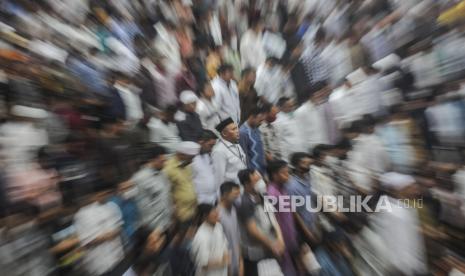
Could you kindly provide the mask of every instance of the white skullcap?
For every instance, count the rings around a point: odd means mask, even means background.
[[[44,110],[39,108],[35,108],[21,105],[14,105],[11,110],[11,114],[16,116],[21,117],[36,119],[43,119],[47,117],[48,113]]]
[[[178,145],[177,152],[180,153],[188,155],[194,156],[198,154],[200,150],[200,145],[194,142],[187,141],[183,141]]]
[[[367,79],[367,76],[363,70],[359,68],[359,69],[356,70],[347,75],[346,79],[353,85],[355,85]]]
[[[198,101],[198,97],[197,96],[194,92],[189,90],[184,90],[186,91],[182,91],[180,95],[180,101],[184,104],[188,104],[193,103]]]
[[[381,174],[380,181],[382,186],[389,189],[396,190],[396,191],[401,190],[415,183],[415,180],[412,176],[398,173],[394,172],[389,172],[382,175]]]
[[[381,70],[379,71],[384,71],[395,66],[401,65],[400,64],[401,61],[400,57],[395,54],[391,54],[375,62],[372,66],[376,69]]]

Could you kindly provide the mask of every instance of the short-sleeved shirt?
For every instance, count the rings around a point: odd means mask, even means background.
[[[258,241],[249,235],[247,228],[247,224],[250,220],[254,220],[257,226],[265,236],[272,239],[277,236],[273,224],[276,225],[276,220],[273,213],[265,213],[264,200],[260,195],[258,201],[249,194],[244,193],[241,199],[241,203],[237,210],[238,217],[241,235],[241,241],[242,251],[244,258],[252,259],[258,249],[267,252],[267,249]]]
[[[219,222],[214,226],[209,225],[208,223],[204,222],[199,228],[192,242],[192,254],[197,266],[197,275],[214,276],[228,276],[228,267],[226,266],[212,269],[207,272],[202,270],[202,267],[207,266],[209,262],[221,260],[226,252],[228,252],[228,243],[221,224]]]
[[[94,203],[81,208],[76,214],[74,218],[74,224],[77,235],[82,245],[88,244],[99,236],[114,231],[118,231],[122,225],[122,216],[117,205],[111,202],[104,204]],[[87,272],[91,275],[99,275],[109,271],[117,265],[124,257],[124,253],[120,236],[113,239],[100,244],[86,251],[86,254],[83,260],[84,266]]]

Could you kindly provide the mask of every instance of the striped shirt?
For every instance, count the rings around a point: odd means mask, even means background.
[[[260,132],[258,128],[251,128],[246,121],[240,128],[240,144],[245,153],[247,157],[247,165],[249,169],[255,169],[259,171],[263,176],[265,172],[265,157],[263,145]]]

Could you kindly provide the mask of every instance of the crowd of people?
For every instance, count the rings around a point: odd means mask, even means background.
[[[2,0],[0,10],[0,275],[230,275],[234,276],[353,275],[465,275],[465,1],[452,0]],[[353,207],[352,197],[359,197],[374,207],[384,198],[390,202],[391,210],[376,212],[313,211],[302,204],[290,212],[281,210],[278,203],[265,198],[304,197],[313,207],[321,196],[339,197]]]

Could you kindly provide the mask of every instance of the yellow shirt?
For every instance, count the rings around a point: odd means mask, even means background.
[[[175,216],[177,220],[184,222],[188,220],[193,218],[196,212],[197,202],[195,188],[193,184],[192,171],[191,166],[181,167],[181,163],[175,155],[165,163],[164,172],[170,181],[171,183],[171,193],[175,207]]]
[[[441,24],[451,24],[465,19],[465,0],[463,1],[462,1],[456,5],[440,14],[438,18],[438,22]]]

